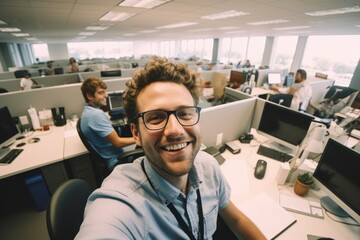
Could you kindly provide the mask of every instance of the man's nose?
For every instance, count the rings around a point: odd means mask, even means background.
[[[164,134],[167,136],[177,136],[182,134],[184,130],[183,126],[181,125],[174,114],[171,114],[169,117],[167,124],[165,127]]]

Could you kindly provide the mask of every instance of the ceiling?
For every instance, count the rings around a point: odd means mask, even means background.
[[[0,27],[15,27],[21,29],[21,33],[29,33],[30,41],[23,37],[16,37],[9,33],[0,32],[0,42],[61,43],[72,42],[154,40],[167,40],[197,38],[203,38],[249,36],[306,35],[360,35],[360,12],[316,17],[304,14],[309,12],[340,8],[360,6],[360,0],[174,0],[152,9],[125,7],[117,6],[122,0],[0,0],[0,19],[7,24],[0,24]],[[236,10],[250,13],[247,15],[218,20],[211,20],[201,19],[202,16],[223,12],[231,10]],[[100,21],[98,20],[109,11],[135,13],[133,17],[121,22]],[[79,36],[80,32],[89,32],[85,28],[94,25],[112,25],[105,30],[99,31],[90,36]],[[157,29],[158,27],[179,22],[193,22],[198,24],[185,27],[170,29]],[[247,23],[272,20],[286,20],[287,22],[263,25],[251,25]],[[285,29],[289,27],[300,27],[296,29]]]

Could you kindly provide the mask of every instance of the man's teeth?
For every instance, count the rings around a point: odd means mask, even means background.
[[[186,147],[187,145],[187,143],[182,143],[180,144],[170,145],[164,146],[164,149],[168,151],[175,151]]]

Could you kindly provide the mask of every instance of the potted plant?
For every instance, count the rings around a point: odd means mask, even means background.
[[[295,193],[300,196],[304,196],[308,191],[309,190],[311,185],[313,184],[313,180],[312,175],[311,176],[308,172],[304,172],[306,173],[299,174],[295,183],[294,190]]]

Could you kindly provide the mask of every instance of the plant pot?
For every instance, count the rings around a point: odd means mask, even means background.
[[[303,196],[309,191],[310,187],[310,185],[307,185],[302,183],[297,179],[295,183],[294,190],[295,194],[297,194],[299,196]]]

